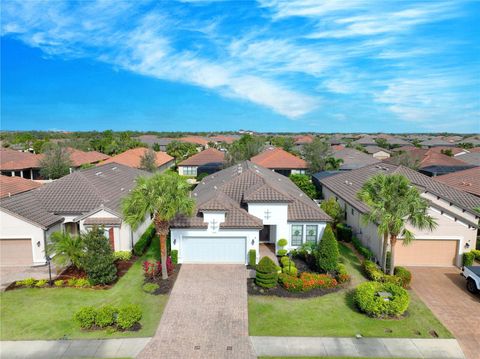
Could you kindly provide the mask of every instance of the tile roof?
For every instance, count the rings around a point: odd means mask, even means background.
[[[334,158],[343,160],[343,162],[340,166],[340,170],[350,170],[360,168],[371,164],[380,162],[381,161],[370,155],[352,148],[345,148],[338,151],[334,151],[332,155]]]
[[[221,151],[214,148],[208,148],[190,157],[178,164],[178,166],[200,166],[210,164],[223,164],[225,160],[225,153]]]
[[[466,153],[457,155],[455,158],[472,165],[476,166],[480,166],[480,152],[469,152],[471,153]]]
[[[177,140],[183,142],[191,143],[202,146],[207,146],[209,141],[205,138],[200,136],[188,136],[186,137],[182,137],[175,140]]]
[[[239,138],[234,136],[221,135],[217,135],[209,138],[209,140],[213,141],[214,142],[224,142],[228,144],[230,144],[237,140]]]
[[[387,149],[377,146],[368,146],[364,149],[370,154],[374,154],[379,152],[382,151],[389,154],[391,153],[391,151]]]
[[[308,168],[306,161],[280,148],[273,147],[269,147],[269,148],[257,155],[251,158],[251,162],[264,167],[271,169],[304,169]]]
[[[465,192],[467,192],[480,197],[480,167],[474,167],[474,168],[434,177],[432,178],[435,180],[453,187]]]
[[[297,145],[305,144],[313,142],[314,136],[310,135],[301,135],[303,136],[299,136],[295,137],[295,142],[293,142]]]
[[[451,151],[454,156],[455,156],[462,153],[466,153],[466,152],[463,148],[447,146],[437,146],[430,148],[429,151],[430,152],[442,153],[442,151]]]
[[[35,154],[29,152],[25,152],[17,151],[6,148],[0,148],[0,170],[20,170],[32,168],[39,168],[39,156]]]
[[[446,141],[439,137],[435,137],[421,142],[420,145],[423,146],[452,146],[453,144],[447,141]]]
[[[12,196],[16,194],[24,192],[40,187],[41,183],[19,177],[12,177],[0,175],[0,197]]]
[[[248,161],[244,161],[207,177],[196,187],[192,194],[196,201],[197,211],[196,216],[190,218],[181,216],[174,221],[173,227],[206,227],[200,212],[204,210],[226,210],[226,222],[221,224],[220,228],[261,228],[263,224],[261,220],[249,214],[245,208],[248,201],[259,201],[266,202],[279,201],[288,203],[288,221],[330,221],[330,217],[322,211],[318,205],[314,202],[286,177]]]
[[[101,163],[102,164],[115,162],[120,164],[134,168],[140,168],[141,158],[145,153],[149,149],[140,147],[138,148],[131,149],[119,154],[109,158]],[[157,167],[162,166],[175,159],[169,155],[165,152],[158,151],[156,154],[156,163]]]
[[[139,176],[149,176],[148,172],[115,163],[109,163],[97,167],[78,171],[36,189],[11,197],[0,200],[0,207],[15,213],[21,217],[46,227],[55,222],[50,221],[62,219],[56,214],[67,214],[78,215],[87,213],[101,207],[108,209],[121,214],[121,200],[135,185],[135,179]]]
[[[388,163],[377,164],[372,165],[348,172],[344,172],[325,178],[319,180],[321,184],[334,192],[361,212],[365,213],[369,211],[368,206],[356,198],[356,195],[366,181],[373,176],[380,173],[389,174],[401,174],[407,177],[414,185],[418,186],[423,190],[431,193],[453,203],[461,208],[473,213],[473,208],[480,206],[480,198],[464,192],[440,182],[436,181],[432,178],[410,169],[406,167],[393,165]]]
[[[433,148],[429,149],[422,149],[416,148],[416,149],[404,152],[398,156],[408,157],[417,162],[419,169],[423,169],[429,167],[464,167],[469,165],[469,164],[461,160],[461,156],[453,157],[440,153],[438,150]],[[396,157],[391,157],[383,162],[394,163],[397,159]]]
[[[398,148],[394,148],[390,151],[395,152],[399,152],[404,151],[402,152],[413,150],[415,150],[419,148],[412,145],[411,146],[407,145],[406,146],[396,147]]]
[[[104,154],[96,151],[89,151],[87,152],[72,148],[68,148],[67,150],[69,153],[74,167],[79,167],[85,164],[94,164],[106,160],[110,158],[110,156]]]

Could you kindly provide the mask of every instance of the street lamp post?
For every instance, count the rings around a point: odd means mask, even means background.
[[[47,265],[48,263],[49,275],[49,284],[51,287],[52,283],[51,268],[51,258],[48,254],[46,257]]]

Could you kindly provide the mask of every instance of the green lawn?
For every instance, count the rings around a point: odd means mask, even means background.
[[[400,320],[383,320],[371,318],[357,311],[353,303],[352,288],[320,297],[307,299],[298,299],[258,296],[249,296],[249,329],[250,335],[257,336],[325,336],[350,337],[360,334],[366,337],[407,337],[432,338],[429,333],[432,329],[442,338],[452,338],[451,334],[434,316],[431,312],[415,294],[410,291],[411,301],[407,317]],[[350,249],[340,244],[341,254],[345,259],[345,263],[353,278],[354,284],[365,280],[360,270],[360,262]]]
[[[145,293],[142,289],[143,279],[142,266],[141,264],[143,259],[153,257],[153,246],[142,259],[137,261],[125,275],[110,290],[102,290],[67,288],[22,289],[5,292],[0,294],[0,339],[7,340],[58,339],[64,337],[69,339],[80,338],[84,339],[91,338],[142,337],[153,336],[167,300],[167,296],[163,295],[157,296]],[[82,331],[72,319],[74,313],[79,307],[87,305],[100,306],[106,304],[120,304],[123,303],[137,303],[143,308],[142,329],[137,332],[115,332],[110,334],[105,331]]]

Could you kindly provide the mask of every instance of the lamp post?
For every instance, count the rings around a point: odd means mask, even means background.
[[[51,258],[48,254],[46,257],[47,265],[48,263],[49,275],[49,284],[51,287],[52,283],[51,268]]]

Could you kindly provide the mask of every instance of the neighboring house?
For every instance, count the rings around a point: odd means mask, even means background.
[[[149,149],[141,147],[137,148],[131,149],[112,157],[105,161],[101,163],[102,165],[106,163],[117,163],[134,168],[141,168],[141,159]],[[155,152],[156,156],[156,165],[158,171],[163,171],[173,166],[175,161],[173,157],[164,152],[158,151],[160,152]]]
[[[19,177],[12,177],[0,175],[0,197],[8,197],[40,187],[41,183]]]
[[[207,177],[194,189],[192,196],[196,202],[196,211],[192,217],[179,216],[171,225],[171,248],[178,250],[178,259],[180,263],[248,263],[248,252],[254,249],[259,260],[259,243],[275,243],[283,237],[289,241],[285,249],[294,249],[306,242],[318,242],[321,238],[327,222],[331,220],[314,202],[287,178],[283,176],[249,161],[245,161]]]
[[[475,248],[479,216],[473,209],[480,206],[480,198],[448,186],[420,173],[405,167],[383,163],[377,165],[373,165],[349,172],[344,172],[320,180],[323,195],[325,199],[335,197],[345,211],[345,222],[352,227],[354,234],[375,253],[377,259],[381,261],[382,251],[382,239],[378,234],[378,227],[373,224],[365,225],[362,221],[362,215],[368,213],[369,207],[355,197],[362,186],[368,179],[377,174],[400,174],[406,176],[419,190],[423,198],[427,200],[430,206],[428,212],[436,220],[438,225],[436,229],[432,231],[415,229],[409,225],[408,229],[412,231],[416,239],[408,245],[403,246],[401,237],[396,246],[396,253],[395,264],[401,266],[461,266],[463,253]]]
[[[29,152],[23,152],[14,150],[7,148],[0,148],[0,171],[1,175],[15,177],[13,176],[36,180],[41,179],[39,163],[39,156]]]
[[[470,137],[464,138],[461,140],[457,142],[459,143],[469,143],[473,145],[474,146],[480,146],[480,136],[472,136]]]
[[[424,148],[428,148],[440,146],[449,147],[455,147],[455,144],[444,140],[440,137],[436,137],[420,142],[420,145]]]
[[[237,136],[218,135],[214,136],[212,136],[207,139],[217,144],[223,143],[230,144],[240,138]]]
[[[157,143],[161,140],[157,135],[150,135],[146,134],[148,135],[142,135],[135,138],[136,139],[146,145],[150,147]],[[164,150],[163,150],[161,151],[166,151]]]
[[[468,153],[468,151],[462,148],[456,147],[437,146],[429,149],[430,152],[434,152],[444,154],[449,153],[451,152],[454,157],[467,153]]]
[[[407,146],[403,146],[395,148],[392,149],[391,152],[396,152],[396,153],[409,151],[418,149],[419,148],[414,146],[408,145]]]
[[[377,144],[375,140],[375,136],[367,135],[363,135],[365,136],[362,136],[358,139],[352,142],[352,144],[356,145],[367,146],[377,146]]]
[[[305,174],[308,167],[308,165],[306,161],[286,151],[281,148],[274,147],[270,147],[265,150],[259,154],[251,158],[251,162],[261,166],[272,170],[285,176],[289,176],[291,174]]]
[[[473,166],[480,166],[480,152],[464,152],[456,155],[455,154],[455,158],[467,163]]]
[[[480,167],[475,167],[470,169],[469,169],[448,174],[440,176],[434,177],[435,180],[448,185],[456,188],[462,191],[467,192],[476,196],[480,197]]]
[[[71,173],[74,170],[78,169],[85,165],[95,165],[110,158],[110,156],[104,154],[96,151],[83,151],[72,148],[67,148],[68,153],[69,152],[72,163],[72,167],[70,170]],[[40,157],[43,155],[39,155]]]
[[[144,223],[134,230],[123,220],[121,209],[121,201],[135,185],[135,179],[139,176],[149,176],[147,172],[115,163],[108,163],[98,167],[77,171],[39,188],[10,197],[0,199],[0,233],[1,265],[38,265],[45,264],[45,246],[52,232],[63,230],[75,235],[96,225],[104,227],[106,237],[115,251],[131,250],[139,238],[151,222],[150,218],[146,218]]]
[[[304,145],[311,143],[314,139],[315,137],[311,135],[303,135],[299,136],[296,136],[294,139],[294,144],[297,150],[301,152],[302,152]]]
[[[337,159],[341,159],[343,161],[339,168],[339,169],[343,171],[347,171],[356,169],[376,163],[380,163],[380,160],[375,158],[370,155],[352,148],[345,148],[338,151],[334,151],[332,156]]]
[[[175,140],[177,140],[181,142],[191,143],[196,145],[199,150],[201,150],[207,148],[208,148],[208,144],[209,140],[203,137],[199,136],[188,136],[186,137],[182,137]]]
[[[410,142],[409,142],[404,139],[394,136],[386,134],[380,134],[374,137],[377,139],[385,139],[389,145],[394,146],[401,146],[410,145]]]
[[[212,173],[220,171],[223,167],[225,162],[225,153],[221,151],[214,148],[209,148],[190,157],[183,161],[178,164],[178,171],[180,175],[187,176],[196,176],[202,173],[212,174]]]
[[[391,151],[387,149],[377,146],[366,146],[365,150],[371,155],[375,158],[379,160],[383,160],[389,158],[391,154]]]

